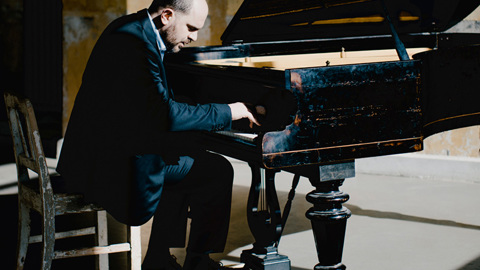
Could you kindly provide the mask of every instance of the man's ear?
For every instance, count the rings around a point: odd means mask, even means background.
[[[175,14],[173,10],[170,8],[167,8],[163,9],[160,16],[162,24],[164,25],[168,25],[174,18]]]

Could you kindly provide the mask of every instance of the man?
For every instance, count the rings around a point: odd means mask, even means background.
[[[185,246],[185,232],[187,215],[192,221],[184,269],[223,269],[217,264],[210,260],[208,253],[222,252],[225,244],[229,221],[233,173],[231,165],[223,158],[200,149],[188,131],[229,129],[233,120],[245,118],[258,125],[257,121],[243,103],[192,105],[176,102],[167,84],[163,61],[163,56],[166,50],[177,52],[184,46],[197,39],[198,30],[202,28],[208,13],[206,0],[154,0],[149,9],[119,18],[110,24],[99,39],[93,50],[84,73],[81,87],[77,95],[65,137],[57,170],[64,178],[70,191],[84,193],[85,199],[100,204],[118,221],[131,225],[141,225],[154,216],[149,247],[143,265],[143,269],[181,269],[170,255],[169,247]]]

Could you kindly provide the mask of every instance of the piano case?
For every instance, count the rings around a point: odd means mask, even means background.
[[[211,132],[201,133],[205,148],[232,157],[248,162],[252,170],[252,184],[247,204],[247,218],[255,242],[252,249],[243,251],[241,257],[246,269],[261,270],[271,269],[290,270],[290,262],[287,257],[278,254],[277,248],[288,214],[288,207],[281,213],[274,185],[274,175],[279,169],[295,173],[289,198],[293,198],[293,191],[301,176],[307,177],[316,189],[305,196],[313,205],[305,214],[311,221],[319,263],[313,269],[345,270],[346,266],[341,263],[347,218],[352,214],[343,204],[350,197],[339,189],[345,179],[354,175],[353,159],[422,150],[423,138],[437,132],[480,123],[480,105],[473,97],[478,96],[480,61],[479,34],[463,32],[454,26],[478,6],[480,0],[283,0],[245,0],[222,36],[223,46],[191,47],[166,57],[167,74],[177,96],[184,95],[191,102],[218,102],[227,103],[239,101],[265,107],[267,114],[259,116],[263,126],[250,129],[241,121],[235,123],[235,129],[258,134],[255,139],[242,139]],[[377,62],[370,57],[355,58],[356,51],[379,57],[384,49],[395,49],[397,55],[385,57],[385,61]],[[261,167],[265,168],[265,193],[261,193]],[[263,204],[258,198],[267,198],[267,204]]]
[[[444,32],[461,20],[479,5],[480,1],[401,1],[295,0],[245,0],[222,36],[223,46],[193,47],[183,49],[180,53],[167,55],[165,62],[170,84],[178,96],[188,96],[188,100],[201,103],[212,102],[226,103],[240,101],[253,105],[260,105],[266,108],[266,115],[260,117],[263,126],[249,129],[244,121],[235,122],[234,127],[239,130],[258,134],[255,150],[265,168],[281,168],[303,165],[346,161],[357,158],[417,151],[421,150],[424,137],[423,100],[426,83],[423,79],[425,71],[422,59],[394,59],[383,62],[363,62],[343,64],[354,51],[365,50],[396,49],[400,58],[406,48],[422,48],[427,51],[455,47],[480,41],[477,34]],[[247,159],[220,147],[212,143],[209,147],[215,151],[242,159]],[[278,58],[289,57],[286,64],[280,68],[274,65]],[[308,59],[308,66],[297,63],[296,59]],[[321,59],[316,62],[311,59]]]

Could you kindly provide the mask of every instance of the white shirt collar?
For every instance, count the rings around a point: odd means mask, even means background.
[[[163,41],[157,28],[156,27],[150,14],[147,12],[149,19],[151,23],[153,29],[157,36],[157,44],[163,56],[163,54],[166,50],[166,47]]]

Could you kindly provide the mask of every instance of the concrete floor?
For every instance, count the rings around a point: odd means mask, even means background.
[[[355,178],[347,179],[341,189],[350,195],[350,200],[344,205],[352,211],[352,216],[348,221],[343,257],[343,262],[348,269],[391,270],[419,269],[430,270],[467,270],[480,269],[480,183],[433,179],[365,174],[358,174]],[[313,189],[306,178],[301,178],[289,218],[279,248],[279,253],[289,256],[293,270],[313,269],[314,265],[318,263],[315,246],[309,220],[304,215],[311,204],[305,201],[305,195]],[[250,184],[250,168],[244,163],[232,160],[235,171],[235,177],[232,210],[232,217],[227,246],[224,253],[214,255],[215,259],[220,260],[225,264],[238,264],[241,251],[250,248],[253,238],[250,234],[246,220],[245,205]],[[282,209],[294,175],[282,172],[276,176],[276,184]],[[150,222],[142,227],[144,249],[145,253]],[[181,262],[184,257],[183,249],[175,249],[174,252]]]
[[[352,211],[352,217],[348,219],[343,258],[343,262],[348,269],[391,270],[419,269],[428,270],[480,270],[480,181],[447,180],[436,178],[425,178],[362,174],[357,172],[356,177],[347,179],[341,189],[350,195],[350,200],[344,205]],[[305,195],[313,189],[306,178],[301,178],[284,233],[280,243],[279,252],[290,257],[293,270],[312,269],[317,262],[314,240],[309,221],[304,216],[311,204],[305,201]],[[240,251],[250,248],[254,240],[250,233],[246,219],[246,202],[251,179],[250,170],[247,164],[235,160],[231,160],[235,170],[235,174],[231,222],[227,245],[224,254],[215,254],[214,258],[226,264],[239,264]],[[286,200],[293,176],[288,173],[282,172],[276,175],[276,184],[282,209]],[[15,180],[16,173],[14,164],[0,166],[0,184],[7,184]],[[144,255],[147,247],[151,221],[142,226],[142,242]],[[172,252],[178,257],[180,262],[184,260],[184,249],[176,249]],[[2,190],[6,193],[12,192],[15,186]]]

